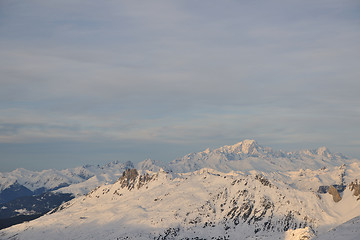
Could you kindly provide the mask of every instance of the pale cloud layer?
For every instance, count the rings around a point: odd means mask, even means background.
[[[360,127],[360,80],[359,62],[360,44],[360,5],[358,1],[181,1],[47,1],[43,0],[17,1],[4,0],[0,4],[0,153],[1,171],[22,167],[34,168],[75,166],[86,162],[101,163],[114,160],[140,161],[147,157],[168,161],[192,151],[234,143],[245,138],[255,138],[260,144],[290,150],[326,145],[331,149],[360,158]]]

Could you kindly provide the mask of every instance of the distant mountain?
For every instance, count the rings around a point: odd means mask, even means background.
[[[221,147],[213,150],[207,149],[205,151],[196,153],[191,153],[181,158],[174,160],[168,166],[168,170],[175,172],[189,172],[198,170],[205,167],[224,172],[237,171],[243,171],[245,172],[253,170],[268,172],[294,170],[303,168],[315,170],[324,167],[337,166],[346,163],[350,163],[353,161],[342,154],[331,153],[325,146],[314,150],[304,150],[295,152],[275,151],[268,147],[262,147],[254,140],[245,140],[233,145]]]
[[[23,186],[18,183],[16,179],[11,185],[9,185],[0,192],[0,204],[3,203],[5,203],[17,198],[25,196],[30,196],[34,194],[34,192]]]
[[[136,169],[137,169],[144,172],[144,171],[148,171],[157,172],[165,168],[166,168],[166,164],[159,161],[158,161],[151,159],[147,159],[143,161],[138,163],[136,167]]]
[[[81,195],[86,193],[95,187],[108,181],[111,182],[115,181],[122,173],[122,172],[128,168],[132,168],[135,166],[130,162],[123,163],[117,162],[113,162],[102,166],[96,166],[88,165],[71,169],[59,170],[55,170],[51,169],[42,171],[40,172],[23,169],[17,169],[11,172],[4,173],[0,173],[0,203],[4,203],[22,196],[38,195],[47,192],[57,190],[61,192],[73,193],[75,195]],[[97,180],[91,179],[95,177]]]

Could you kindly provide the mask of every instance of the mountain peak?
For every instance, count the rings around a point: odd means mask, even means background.
[[[319,147],[316,151],[318,155],[327,156],[331,154],[331,153],[327,147],[323,146],[321,147]]]
[[[148,171],[158,172],[163,167],[162,163],[158,162],[158,161],[148,158],[143,161],[138,163],[137,165],[137,169],[141,171],[150,170]]]
[[[256,141],[252,139],[246,139],[244,140],[239,142],[233,145],[227,146],[220,148],[222,150],[226,150],[230,152],[238,153],[251,154],[258,154],[260,150],[261,152],[262,147],[258,145]]]
[[[245,145],[246,146],[254,145],[258,145],[256,141],[253,139],[246,139],[244,140],[239,142],[231,146]]]
[[[332,153],[327,147],[324,146],[314,149],[311,150],[311,149],[300,150],[299,153],[314,157],[314,156],[323,157],[330,159],[340,158],[342,159],[346,159],[346,157],[344,155],[335,153]]]
[[[221,171],[228,172],[232,170],[237,171],[245,171],[256,170],[268,172],[283,170],[296,170],[305,167],[309,169],[318,169],[324,166],[334,166],[341,165],[348,162],[348,158],[340,154],[332,154],[326,147],[322,147],[312,150],[302,150],[293,152],[289,152],[274,150],[269,147],[264,147],[260,145],[253,139],[246,139],[233,145],[226,145],[213,150],[207,149],[201,152],[188,154],[182,158],[175,159],[174,161],[170,162],[168,168],[174,172],[191,172],[205,167]]]

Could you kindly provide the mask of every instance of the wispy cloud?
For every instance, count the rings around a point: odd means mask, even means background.
[[[166,1],[138,2],[120,1],[34,1],[3,1],[0,16],[0,73],[0,143],[7,144],[43,143],[50,141],[87,143],[112,144],[130,142],[135,149],[137,144],[152,153],[149,143],[157,143],[156,149],[172,144],[184,153],[197,147],[218,146],[245,138],[255,138],[264,144],[288,148],[299,146],[327,145],[334,148],[348,144],[351,148],[338,148],[360,157],[357,143],[359,134],[358,121],[360,114],[358,89],[360,89],[358,60],[360,50],[359,1],[319,1],[306,4],[302,1],[243,2],[191,1],[172,2]]]

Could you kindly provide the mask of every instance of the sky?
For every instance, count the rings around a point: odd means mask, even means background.
[[[360,4],[358,0],[227,1],[197,0],[160,1],[26,0],[0,0],[0,172],[11,171],[17,168],[36,170],[52,168],[61,169],[88,164],[102,164],[117,160],[139,162],[148,158],[168,162],[189,153],[236,143],[244,139],[254,139],[261,145],[288,151],[326,146],[332,151],[360,158]]]

